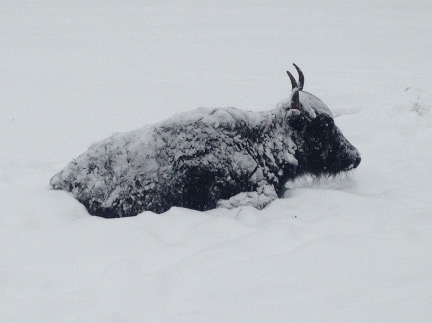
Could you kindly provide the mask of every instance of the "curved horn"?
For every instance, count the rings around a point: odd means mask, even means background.
[[[296,109],[300,109],[299,94],[299,88],[295,79],[293,75],[288,71],[286,71],[286,72],[290,79],[291,80],[292,88],[291,105],[291,107]]]
[[[299,76],[299,80],[298,87],[300,91],[303,90],[304,84],[304,75],[301,69],[294,63],[293,64],[297,71]]]
[[[293,75],[288,71],[286,71],[286,72],[289,77],[291,81],[292,87],[292,89],[298,88],[297,82],[296,81]]]
[[[299,89],[297,88],[295,88],[292,93],[291,102],[291,106],[292,108],[300,110],[299,93]]]

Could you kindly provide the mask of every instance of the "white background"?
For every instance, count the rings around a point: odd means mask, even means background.
[[[0,1],[0,321],[4,322],[267,322],[324,321],[333,322],[428,322],[432,314],[432,36],[432,3],[428,1],[217,1]],[[176,208],[160,216],[147,212],[133,218],[108,220],[88,216],[84,207],[65,192],[49,190],[49,178],[92,143],[116,132],[128,131],[196,107],[232,106],[253,111],[270,109],[290,95],[290,84],[285,72],[294,61],[305,71],[305,89],[325,101],[337,117],[336,124],[362,154],[362,164],[350,175],[314,183],[308,179],[291,184],[285,199],[279,199],[261,212],[251,208],[229,210],[219,209],[204,213]]]

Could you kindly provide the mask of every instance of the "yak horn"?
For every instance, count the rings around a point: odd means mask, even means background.
[[[288,71],[286,71],[286,72],[289,77],[291,81],[292,87],[292,89],[298,88],[297,82],[296,81],[293,75]]]
[[[299,93],[299,89],[297,88],[295,88],[292,93],[291,104],[291,106],[292,108],[300,110]]]
[[[299,77],[298,87],[300,91],[303,90],[304,84],[304,75],[301,69],[294,63],[293,64],[296,69],[298,73]]]
[[[299,88],[295,79],[293,75],[288,71],[287,70],[287,74],[291,80],[292,88],[291,107],[296,109],[300,109],[299,94]]]

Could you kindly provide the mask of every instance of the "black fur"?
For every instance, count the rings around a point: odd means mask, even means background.
[[[305,174],[311,174],[316,176],[331,175],[357,167],[360,162],[360,156],[356,148],[349,143],[336,126],[329,110],[319,99],[306,92],[300,92],[296,106],[301,109],[294,109],[291,100],[268,112],[252,113],[231,108],[223,109],[199,109],[187,114],[180,114],[157,125],[125,134],[116,135],[91,147],[88,151],[69,164],[66,168],[51,179],[52,188],[70,191],[86,207],[90,214],[110,218],[136,215],[142,211],[165,212],[173,206],[183,207],[202,211],[212,209],[218,206],[231,207],[246,205],[262,208],[282,194],[285,182]]]

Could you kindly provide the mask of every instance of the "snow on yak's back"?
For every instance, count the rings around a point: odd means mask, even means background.
[[[108,218],[132,216],[146,210],[161,213],[175,206],[201,210],[213,209],[219,206],[230,208],[248,204],[260,209],[282,194],[285,182],[303,174],[322,175],[332,175],[358,167],[361,159],[358,150],[347,141],[335,124],[330,111],[323,102],[311,94],[303,91],[304,79],[302,71],[295,65],[299,75],[299,82],[288,72],[292,85],[291,98],[273,110],[255,113],[231,108],[206,109],[202,108],[176,115],[157,124],[123,134],[118,134],[92,145],[87,151],[71,162],[51,179],[51,187],[69,191],[86,207],[90,214]]]

